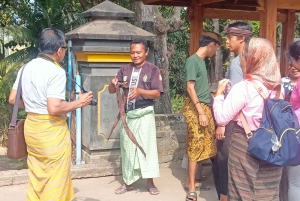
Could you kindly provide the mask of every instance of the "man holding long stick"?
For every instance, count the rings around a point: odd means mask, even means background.
[[[111,82],[109,86],[109,93],[116,93],[116,83],[120,82],[127,83],[129,87],[129,91],[126,103],[124,106],[126,111],[126,121],[129,128],[132,132],[137,140],[138,143],[146,153],[146,157],[141,151],[131,140],[128,136],[123,126],[122,126],[120,134],[122,165],[122,171],[124,183],[122,186],[115,190],[115,194],[122,194],[133,189],[132,184],[140,178],[147,178],[147,189],[151,195],[155,195],[159,194],[159,191],[154,184],[153,179],[159,177],[159,169],[156,138],[156,129],[154,113],[154,99],[158,99],[163,91],[162,80],[159,68],[153,64],[145,60],[149,52],[149,48],[146,40],[142,39],[135,39],[131,42],[130,49],[132,63],[123,66],[118,72],[116,77]]]

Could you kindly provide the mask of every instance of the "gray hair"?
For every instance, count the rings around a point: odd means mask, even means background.
[[[61,30],[53,28],[45,28],[47,29],[43,29],[41,33],[39,34],[38,43],[38,48],[40,52],[48,54],[53,54],[57,52],[59,48],[64,47],[65,45],[65,36],[63,32]]]

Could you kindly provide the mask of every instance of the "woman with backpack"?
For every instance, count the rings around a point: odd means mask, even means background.
[[[229,173],[228,200],[257,201],[279,201],[279,185],[282,172],[282,168],[262,161],[255,158],[248,152],[248,140],[241,121],[239,114],[243,114],[252,132],[257,130],[260,124],[262,118],[263,104],[263,99],[252,82],[253,82],[266,94],[275,97],[274,89],[280,87],[281,79],[280,72],[275,53],[272,45],[268,40],[260,38],[252,38],[245,47],[243,52],[240,56],[241,67],[245,77],[245,79],[233,86],[224,101],[224,92],[231,80],[224,79],[219,82],[217,92],[214,98],[214,102],[213,106],[215,119],[219,126],[226,126],[231,120],[235,121],[231,136],[231,141],[229,147],[229,156],[228,165]]]
[[[299,178],[300,172],[300,166],[295,166],[293,167],[289,167],[287,168],[288,174],[289,190],[288,188],[288,201],[299,201],[300,195],[300,176]],[[300,69],[300,41],[297,41],[292,44],[289,49],[289,55],[291,59],[291,63],[290,66],[294,69],[294,73],[298,73],[299,75]],[[300,79],[298,78],[297,82],[291,94],[290,98],[290,102],[294,109],[297,117],[298,117],[299,123],[300,125]]]

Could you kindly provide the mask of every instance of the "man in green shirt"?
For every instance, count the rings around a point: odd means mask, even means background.
[[[216,141],[214,136],[215,130],[214,122],[211,110],[211,105],[212,99],[209,86],[206,66],[204,60],[207,57],[212,57],[216,52],[222,41],[220,35],[212,32],[206,32],[201,37],[199,41],[199,48],[196,53],[189,58],[186,63],[185,68],[186,88],[188,93],[188,97],[185,101],[183,111],[187,124],[188,133],[187,144],[187,152],[189,161],[188,166],[188,177],[185,186],[188,190],[186,200],[196,200],[197,198],[195,182],[195,177],[197,166],[197,162],[216,156]]]

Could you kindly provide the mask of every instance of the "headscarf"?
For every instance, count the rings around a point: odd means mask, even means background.
[[[241,36],[239,37],[246,36],[251,36],[253,35],[252,31],[243,29],[241,29],[234,27],[229,27],[227,26],[229,25],[225,26],[224,31],[225,29],[225,34],[228,35]]]
[[[266,88],[270,90],[273,90],[281,84],[281,77],[280,73],[279,64],[277,61],[274,49],[270,41],[262,38],[252,38],[249,43],[247,50],[245,54],[246,60],[246,79],[253,79],[258,80],[263,83]]]

